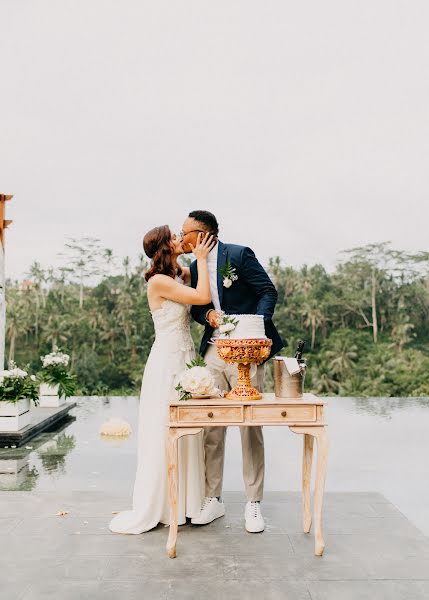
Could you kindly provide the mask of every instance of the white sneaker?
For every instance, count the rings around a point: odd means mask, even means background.
[[[191,519],[191,523],[197,525],[204,525],[209,523],[216,519],[225,515],[225,506],[223,501],[219,501],[216,497],[205,497],[202,506],[201,511],[199,516]]]
[[[265,525],[264,519],[262,515],[259,502],[253,502],[249,501],[246,505],[245,510],[245,527],[248,532],[252,533],[256,533],[264,531]]]

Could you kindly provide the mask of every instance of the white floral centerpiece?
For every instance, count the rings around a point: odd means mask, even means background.
[[[69,373],[68,369],[70,360],[69,355],[60,351],[56,346],[51,353],[41,357],[42,365],[42,369],[39,375],[40,383],[40,406],[58,406],[64,402],[67,397],[73,395],[75,388],[75,377]]]
[[[186,364],[186,369],[180,376],[175,388],[179,395],[179,400],[188,400],[194,397],[206,397],[220,394],[219,389],[215,385],[214,377],[213,376],[202,357],[199,356],[190,363]]]
[[[18,368],[14,362],[11,362],[8,370],[0,371],[0,431],[15,432],[25,427],[29,424],[31,419],[30,414],[31,402],[38,406],[38,388],[36,376],[28,374],[28,371]]]

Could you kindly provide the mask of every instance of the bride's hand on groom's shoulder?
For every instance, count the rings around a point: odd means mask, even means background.
[[[216,241],[211,233],[206,233],[203,238],[203,233],[199,233],[197,238],[197,242],[195,248],[191,243],[189,244],[193,253],[197,260],[207,259],[208,255],[215,245]]]

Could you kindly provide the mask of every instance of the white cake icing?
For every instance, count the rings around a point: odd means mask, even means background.
[[[266,339],[264,321],[263,315],[245,314],[239,314],[235,315],[229,315],[238,321],[235,329],[229,332],[229,336],[225,334],[221,334],[220,337],[223,338],[229,337],[229,339]]]

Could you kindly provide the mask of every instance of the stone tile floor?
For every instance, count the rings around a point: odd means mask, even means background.
[[[300,497],[298,493],[267,492],[262,506],[268,528],[261,534],[249,534],[244,531],[243,520],[244,498],[239,492],[225,493],[228,515],[205,527],[184,526],[179,528],[178,557],[173,560],[166,557],[165,550],[168,528],[161,527],[142,535],[124,535],[111,533],[108,526],[113,511],[130,509],[130,498],[105,492],[84,491],[66,492],[0,492],[1,600],[67,600],[104,599],[150,600],[192,598],[198,599],[329,600],[425,600],[429,598],[429,539],[410,523],[399,510],[378,493],[325,493],[325,533],[326,549],[323,558],[314,556],[313,535],[302,533]],[[59,510],[70,511],[65,517],[55,516]]]

